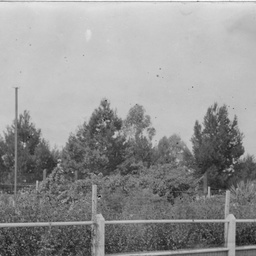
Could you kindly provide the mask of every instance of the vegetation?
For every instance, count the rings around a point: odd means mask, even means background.
[[[92,184],[97,184],[100,197],[97,211],[102,213],[105,219],[220,219],[224,218],[224,196],[219,195],[208,199],[199,199],[202,174],[208,173],[209,184],[216,189],[231,189],[231,211],[238,218],[256,218],[255,176],[256,164],[253,156],[242,157],[244,150],[242,143],[243,134],[238,129],[237,117],[232,122],[229,118],[226,106],[219,107],[216,103],[208,109],[202,125],[196,122],[192,139],[193,153],[189,150],[184,141],[176,134],[165,136],[154,146],[152,142],[156,132],[143,106],[137,104],[130,109],[125,119],[121,119],[111,107],[109,100],[103,99],[90,117],[89,121],[78,127],[76,132],[71,134],[62,152],[51,150],[49,144],[42,138],[41,131],[31,122],[29,112],[25,111],[19,118],[18,148],[19,152],[19,182],[34,182],[42,179],[42,169],[48,169],[47,179],[42,181],[38,189],[25,189],[19,192],[15,208],[12,202],[12,196],[0,193],[0,214],[1,222],[77,221],[91,219],[91,192]],[[222,246],[224,242],[224,224],[206,223],[204,224],[163,224],[113,225],[106,227],[106,253],[149,250],[166,250]],[[0,255],[90,255],[91,245],[91,234],[90,227],[71,227],[23,228],[0,228]],[[6,183],[13,179],[12,175],[14,166],[14,126],[9,126],[0,141],[0,167],[2,178]],[[255,235],[256,229],[254,224],[239,225],[237,229],[237,245],[256,244]],[[74,180],[74,171],[79,173],[78,179]],[[57,164],[59,156],[62,163]]]
[[[209,107],[205,116],[203,124],[201,126],[197,120],[194,127],[194,134],[192,138],[193,149],[196,165],[196,172],[201,175],[207,173],[209,185],[218,188],[222,188],[226,189],[228,182],[231,178],[238,162],[239,158],[243,155],[244,151],[242,144],[242,140],[243,136],[238,127],[237,117],[235,116],[233,122],[229,119],[226,104],[219,108],[216,102],[213,106]]]
[[[128,219],[222,219],[224,215],[224,196],[218,196],[207,199],[191,200],[193,193],[185,193],[176,197],[170,202],[168,194],[162,194],[161,190],[156,192],[153,184],[156,180],[160,181],[160,177],[153,177],[153,170],[149,170],[149,173],[145,173],[146,168],[142,168],[139,173],[125,176],[118,174],[108,176],[98,175],[92,175],[88,178],[71,182],[69,177],[61,167],[55,169],[45,181],[40,184],[38,191],[33,190],[20,192],[15,209],[8,195],[1,195],[1,206],[0,210],[1,222],[77,221],[91,220],[91,184],[97,184],[101,197],[98,202],[98,210],[107,220]],[[128,252],[137,251],[169,250],[195,248],[205,248],[223,246],[224,240],[224,225],[215,223],[197,224],[152,224],[114,225],[106,226],[106,253]],[[25,228],[0,228],[1,243],[0,248],[0,255],[90,255],[90,243],[91,235],[90,227],[80,227],[69,226],[65,227]],[[235,193],[246,194],[241,198],[232,192],[231,207],[230,211],[238,218],[255,218],[255,197],[251,197],[252,193],[244,193],[244,185],[240,185]],[[256,244],[255,235],[255,223],[237,226],[237,245]],[[169,174],[165,172],[168,168],[174,174],[177,170],[172,166],[166,166],[166,170],[161,170],[161,176],[164,180]],[[189,182],[189,174],[186,180],[181,180],[180,185]],[[169,187],[177,187],[176,183],[169,181]]]
[[[57,163],[58,153],[56,150],[51,150],[49,145],[41,136],[41,130],[36,128],[34,123],[32,123],[30,115],[28,111],[24,111],[24,113],[19,116],[18,121],[18,176],[18,183],[35,183],[36,180],[42,180],[43,176],[43,170],[46,169],[49,171],[53,170]],[[14,166],[14,146],[15,126],[13,122],[13,125],[7,127],[6,131],[4,133],[4,137],[0,139],[0,150],[1,156],[0,160],[1,174],[1,183],[9,183],[13,180]]]

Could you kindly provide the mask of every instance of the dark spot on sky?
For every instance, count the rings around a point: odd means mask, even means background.
[[[161,70],[161,68],[158,69]]]
[[[159,77],[159,75],[155,75],[158,77]]]

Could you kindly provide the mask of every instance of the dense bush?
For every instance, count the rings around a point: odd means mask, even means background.
[[[31,227],[9,228],[0,228],[0,237],[1,241],[0,246],[0,255],[63,255],[86,255],[90,255],[90,245],[91,235],[89,226],[67,226],[63,227]],[[80,200],[75,204],[60,204],[57,200],[45,198],[34,191],[23,193],[17,200],[16,207],[10,202],[1,205],[0,210],[1,222],[36,222],[73,221],[75,220],[80,221],[89,219],[88,209],[90,206],[86,199]]]
[[[175,198],[173,202],[168,201],[168,195],[161,195],[153,192],[149,175],[142,178],[137,174],[133,176],[124,176],[116,175],[105,178],[100,175],[93,175],[87,179],[70,182],[61,168],[56,168],[45,182],[41,184],[38,191],[32,190],[26,190],[19,194],[15,208],[10,195],[1,194],[0,217],[2,222],[82,221],[91,219],[91,190],[92,184],[97,184],[99,193],[101,197],[98,202],[98,212],[103,214],[105,220],[130,219],[223,219],[225,200],[224,196],[216,196],[209,199],[201,199],[197,200],[189,194],[183,194]],[[223,246],[224,242],[224,223],[192,223],[190,224],[132,224],[106,225],[106,253],[165,250],[170,250],[192,248],[203,248]],[[46,255],[90,255],[91,245],[91,226],[66,226],[59,227],[0,228],[0,255],[37,255],[41,256]],[[250,194],[249,201],[244,200],[241,195],[232,196],[230,212],[234,214],[236,218],[255,218],[256,212],[255,200]],[[256,226],[252,224],[237,224],[237,245],[255,244]]]
[[[140,251],[169,250],[203,247],[211,247],[222,246],[224,241],[224,224],[212,223],[194,224],[134,224],[112,225],[106,227],[106,252],[110,253]],[[174,205],[168,202],[167,198],[164,198],[154,195],[150,199],[148,192],[141,192],[136,197],[127,199],[121,219],[216,219],[223,218],[224,212],[224,207],[223,200],[219,198],[214,198],[204,201],[193,201],[188,197],[184,197],[176,200]]]

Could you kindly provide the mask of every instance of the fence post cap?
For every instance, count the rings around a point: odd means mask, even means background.
[[[99,220],[105,220],[102,214],[96,214],[96,219]]]
[[[234,215],[232,214],[228,214],[227,219],[230,220],[235,220],[236,219]]]

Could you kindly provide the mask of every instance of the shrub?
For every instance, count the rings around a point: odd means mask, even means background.
[[[39,191],[31,190],[25,190],[19,194],[15,208],[12,202],[12,195],[1,195],[0,217],[2,222],[28,222],[79,221],[91,219],[91,184],[96,182],[102,196],[98,203],[98,212],[101,212],[106,220],[141,219],[223,219],[225,200],[224,196],[217,196],[207,199],[195,200],[187,194],[176,197],[171,204],[168,200],[167,195],[154,194],[149,186],[140,186],[141,180],[133,177],[119,175],[105,179],[94,175],[90,179],[77,181],[73,183],[68,182],[56,171],[46,183],[41,184]],[[133,224],[107,225],[105,235],[106,253],[184,249],[193,248],[203,248],[223,246],[224,240],[224,223],[192,223],[190,224]],[[90,255],[91,245],[91,226],[66,226],[64,227],[0,228],[0,255],[28,255],[37,255],[41,256],[48,255],[65,255],[69,256],[76,255]],[[255,198],[251,196],[244,204],[240,199],[232,196],[230,211],[238,218],[256,218],[256,209]],[[252,224],[238,224],[237,229],[237,245],[256,244],[256,226]]]

